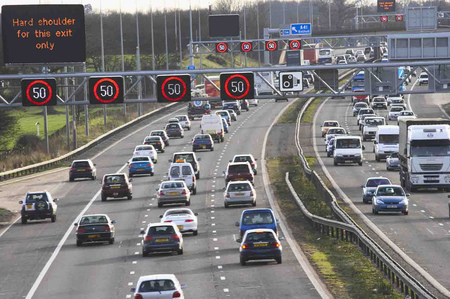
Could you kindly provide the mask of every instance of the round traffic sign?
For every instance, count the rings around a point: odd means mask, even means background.
[[[275,41],[267,41],[266,44],[266,50],[269,51],[273,51],[277,50],[277,42]]]
[[[194,101],[194,105],[198,107],[201,106],[202,106],[202,101],[196,100],[198,101]]]
[[[222,53],[226,52],[228,49],[228,47],[226,43],[222,42],[221,42],[217,44],[216,48],[217,52]]]
[[[96,99],[100,102],[105,104],[114,102],[117,98],[119,94],[119,87],[117,83],[113,80],[110,78],[103,78],[99,80],[98,80],[93,89],[93,93]]]
[[[175,102],[180,100],[185,96],[187,88],[185,82],[179,77],[172,76],[164,80],[162,84],[161,91],[164,98],[170,101]]]
[[[250,42],[242,42],[241,45],[241,50],[244,52],[248,52],[252,51],[252,43]]]
[[[299,50],[301,47],[301,42],[298,40],[291,40],[289,44],[291,50]]]
[[[381,16],[380,18],[381,22],[388,22],[388,17],[386,16]]]
[[[236,99],[240,99],[244,97],[249,93],[250,89],[250,84],[247,78],[244,76],[240,74],[236,74],[232,75],[226,80],[225,85],[225,91],[227,95],[231,98]]]
[[[398,22],[403,21],[403,15],[396,15],[395,19],[396,17],[396,21],[400,21]]]
[[[35,105],[41,106],[46,104],[51,100],[53,93],[53,91],[51,87],[46,81],[42,80],[35,80],[28,85],[26,92],[26,96],[29,101]]]

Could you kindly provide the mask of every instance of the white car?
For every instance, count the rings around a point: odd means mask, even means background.
[[[340,127],[333,127],[328,130],[326,135],[325,136],[325,144],[326,150],[328,145],[328,144],[331,138],[333,138],[338,135],[344,135],[346,134],[346,130],[344,128]]]
[[[338,64],[342,65],[346,65],[347,63],[346,59],[345,58],[340,60],[339,60]]]
[[[190,121],[188,116],[186,115],[178,115],[174,117],[178,120],[184,130],[185,129],[190,130],[191,128],[191,121]]]
[[[388,95],[387,100],[388,105],[391,105],[392,101],[392,100],[397,99],[403,99],[403,96],[389,96]]]
[[[398,122],[402,119],[416,119],[417,117],[414,113],[413,111],[408,110],[404,110],[402,111],[401,111],[397,118],[397,122]]]
[[[183,233],[188,232],[192,232],[194,236],[198,235],[198,222],[197,217],[198,213],[195,213],[191,210],[187,208],[177,208],[173,209],[169,209],[162,215],[160,215],[161,223],[170,222],[175,223],[180,231]]]
[[[349,64],[353,64],[357,62],[357,60],[355,56],[351,56],[348,60],[348,61]]]
[[[365,62],[366,60],[366,56],[363,54],[358,54],[357,57],[357,62]]]
[[[230,181],[225,189],[224,196],[224,207],[227,208],[231,205],[251,204],[252,206],[256,206],[256,192],[252,184],[248,181]]]
[[[386,99],[382,96],[377,96],[372,99],[372,103],[371,104],[372,109],[381,108],[387,109],[387,103]]]
[[[389,120],[397,120],[398,116],[399,116],[400,112],[404,110],[402,106],[392,106],[389,112],[388,117]]]
[[[135,147],[133,154],[133,156],[147,156],[151,157],[152,161],[156,164],[158,159],[157,154],[157,152],[153,145],[139,145]]]
[[[257,100],[259,99],[250,99],[249,101],[248,99],[249,105],[259,106],[258,105],[259,101]]]
[[[151,275],[141,276],[137,282],[136,287],[131,290],[134,294],[133,298],[147,299],[158,298],[175,298],[184,299],[185,297],[182,289],[186,288],[186,286],[180,284],[180,283],[174,274],[157,274],[155,275]]]
[[[229,161],[232,162],[249,162],[254,173],[255,176],[257,173],[257,159],[254,158],[252,154],[238,154],[240,155],[235,155],[232,160]]]
[[[420,85],[424,85],[428,84],[429,80],[428,74],[426,72],[422,72],[419,76],[419,87]]]

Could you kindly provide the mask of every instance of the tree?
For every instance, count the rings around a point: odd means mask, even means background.
[[[19,125],[15,116],[11,115],[10,111],[7,110],[9,109],[1,108],[0,111],[0,150],[7,150],[9,142],[15,137],[18,132],[19,128]]]

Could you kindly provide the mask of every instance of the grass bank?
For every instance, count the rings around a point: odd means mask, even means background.
[[[299,114],[305,102],[305,98],[295,99],[296,102],[287,108],[287,109],[282,115],[279,119],[277,123],[280,124],[291,123],[295,123],[297,115]]]

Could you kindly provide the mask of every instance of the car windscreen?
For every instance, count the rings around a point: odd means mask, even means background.
[[[228,169],[228,173],[231,174],[240,173],[244,173],[249,172],[249,169],[247,165],[230,165]]]
[[[114,175],[110,176],[106,176],[105,179],[105,183],[108,184],[121,184],[125,182],[125,180],[124,176],[117,175]]]
[[[384,135],[379,135],[379,143],[384,144],[398,144],[399,142],[399,135],[397,134],[382,134]]]
[[[361,148],[361,143],[359,139],[337,139],[336,142],[336,148]]]
[[[160,280],[154,280],[146,281],[142,282],[139,288],[138,292],[144,293],[153,292],[171,291],[175,291],[176,290],[175,285],[172,280],[158,279]]]
[[[372,114],[374,113],[373,109],[360,109],[359,111],[359,115],[368,114]]]
[[[175,231],[173,227],[171,226],[154,226],[149,228],[148,235],[151,236],[158,235],[162,235],[175,234]]]
[[[359,103],[355,104],[355,107],[358,108],[362,109],[363,108],[369,106],[365,103]]]
[[[394,104],[404,103],[404,100],[402,99],[393,99],[391,102]]]
[[[377,187],[379,185],[388,185],[392,183],[387,179],[372,179],[367,181],[366,187]]]
[[[404,196],[404,193],[402,188],[398,187],[378,187],[376,195],[379,196]]]
[[[73,162],[72,167],[79,168],[83,167],[85,168],[90,167],[89,162],[85,161],[76,161],[78,162]]]
[[[151,146],[138,146],[140,147],[136,147],[135,151],[144,151],[153,150],[153,147]]]
[[[424,78],[428,79],[428,74],[422,74],[421,73],[420,78],[424,79]]]
[[[434,141],[426,140],[412,140],[411,143],[411,156],[418,157],[427,157],[444,156],[448,156],[450,153],[450,145],[448,140],[432,140]]]
[[[210,139],[209,135],[196,135],[194,138],[194,139],[199,140],[204,139],[208,139],[208,140]]]
[[[108,222],[106,216],[101,215],[97,215],[93,216],[83,216],[80,222],[81,225],[86,224],[98,224],[102,223],[103,224],[107,224]]]
[[[247,234],[247,236],[245,240],[245,242],[267,242],[274,241],[275,239],[274,234],[271,232],[253,232],[255,233],[251,233]]]
[[[47,196],[46,193],[40,193],[36,194],[28,194],[26,198],[26,202],[29,203],[34,203],[40,200],[47,200]]]
[[[274,222],[274,220],[271,213],[267,211],[268,212],[260,211],[255,211],[253,212],[248,212],[244,214],[243,221],[243,225],[247,225],[270,224]]]
[[[370,118],[365,120],[365,124],[371,126],[375,126],[384,125],[384,119],[370,119]]]
[[[179,188],[183,188],[184,186],[185,185],[181,182],[169,182],[171,183],[167,182],[169,183],[163,183],[162,185],[162,189],[168,189]]]
[[[249,184],[247,183],[240,183],[238,184],[230,184],[227,191],[230,192],[238,192],[251,191],[251,188]]]
[[[400,114],[400,116],[414,116],[414,113],[409,111],[407,113],[406,111],[402,111]]]
[[[181,160],[186,160],[184,161],[191,163],[189,162],[194,162],[194,159],[192,154],[177,154],[175,155],[174,156],[174,161]]]

